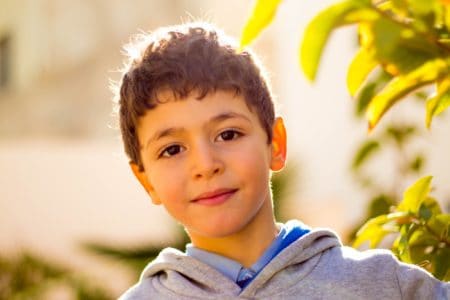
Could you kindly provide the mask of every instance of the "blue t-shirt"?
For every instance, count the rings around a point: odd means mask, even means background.
[[[261,270],[278,254],[284,249],[299,238],[310,231],[310,228],[296,220],[292,220],[284,224],[283,224],[280,231],[275,239],[258,260],[250,268],[246,268],[236,261],[232,259],[198,248],[189,243],[186,247],[186,255],[193,257],[214,268],[238,284],[242,288],[252,281]]]

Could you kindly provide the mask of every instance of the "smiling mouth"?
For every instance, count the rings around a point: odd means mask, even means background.
[[[219,205],[225,202],[233,195],[239,190],[237,189],[223,189],[212,192],[205,193],[194,199],[192,202],[198,204],[209,206]]]

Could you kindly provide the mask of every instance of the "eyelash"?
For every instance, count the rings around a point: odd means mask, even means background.
[[[174,155],[178,154],[180,152],[178,152],[175,154],[168,156],[165,155],[166,152],[170,149],[174,147],[177,147],[182,148],[180,147],[182,146],[174,144],[176,145],[171,145],[167,147],[164,148],[158,156],[158,158],[169,158],[173,156]]]
[[[230,140],[235,140],[235,139],[240,137],[244,134],[243,133],[235,129],[229,129],[222,131],[219,135],[219,136],[223,136],[221,135],[225,133],[232,132],[233,134],[233,138],[231,139]],[[225,140],[228,141],[229,141],[229,140]]]
[[[243,137],[243,133],[235,129],[228,129],[223,131],[217,136],[223,138],[222,134],[232,132],[233,134],[233,138],[226,140],[221,140],[224,141],[231,141],[241,137],[242,135]],[[183,146],[175,144],[174,145],[170,145],[166,147],[159,153],[158,158],[169,158],[176,155],[182,151],[180,151],[174,154],[167,156],[165,154],[169,149],[173,149],[173,147],[177,147],[180,148]]]

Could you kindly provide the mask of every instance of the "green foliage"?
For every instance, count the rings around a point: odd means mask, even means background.
[[[0,299],[11,299],[15,300],[36,299],[44,299],[56,289],[63,288],[72,299],[86,299],[105,300],[113,298],[106,290],[96,285],[89,282],[89,280],[70,270],[57,264],[28,253],[23,253],[15,257],[4,257],[0,256]]]
[[[359,168],[373,153],[380,149],[380,143],[374,140],[368,140],[362,145],[355,156],[354,160],[352,164],[352,168],[355,170]]]
[[[144,267],[150,262],[155,259],[162,249],[169,246],[169,244],[159,244],[147,243],[146,245],[135,247],[125,247],[106,245],[102,243],[92,242],[87,242],[83,244],[84,249],[96,255],[121,263],[132,271],[135,275],[135,279],[137,280]],[[189,242],[189,238],[184,230],[178,226],[178,230],[173,234],[177,237],[175,243],[170,244],[170,247],[183,251],[185,250],[185,245]]]
[[[430,96],[427,105],[426,125],[431,124],[432,117],[444,111],[450,103],[449,96],[449,82],[445,79],[449,72],[449,31],[450,7],[443,2],[433,1],[425,3],[421,1],[376,1],[351,0],[340,2],[331,6],[320,13],[310,22],[305,32],[300,52],[301,64],[306,75],[311,81],[315,78],[324,46],[333,30],[343,25],[358,24],[360,48],[349,68],[347,82],[350,94],[355,95],[359,90],[358,114],[366,110],[370,128],[374,127],[382,116],[398,101],[410,93],[425,85],[436,82],[439,91],[436,95]],[[258,21],[263,16],[255,10],[248,24],[265,24],[253,31],[256,35],[269,23]],[[381,67],[383,80],[369,81],[365,80],[377,66]],[[266,10],[270,10],[272,18],[275,12],[274,5],[269,5]],[[262,7],[265,1],[258,1],[259,11],[265,11]],[[242,45],[251,41],[242,37]]]
[[[371,19],[373,15],[366,9],[370,7],[370,1],[362,0],[347,0],[334,5],[323,11],[310,22],[304,34],[304,38],[300,52],[300,62],[303,70],[307,78],[311,80],[315,79],[323,49],[333,29],[351,22],[348,18],[354,21],[356,11],[365,12],[361,14],[361,17]]]
[[[291,188],[297,183],[298,172],[299,168],[294,164],[296,163],[292,161],[289,165],[280,172],[276,172],[272,174],[271,181],[271,186],[273,203],[275,219],[279,222],[285,222],[290,219],[288,215],[287,209],[290,207],[287,201],[291,192]]]
[[[402,99],[410,93],[424,86],[437,81],[444,77],[449,75],[450,64],[442,59],[438,59],[426,62],[412,71],[408,73],[394,77],[378,94],[374,96],[370,102],[366,112],[366,117],[369,122],[369,129],[372,129],[378,122],[388,109],[398,101]]]
[[[355,95],[359,90],[363,89],[365,80],[377,66],[381,68],[392,76],[391,81],[378,92],[371,97],[366,114],[370,129],[374,128],[385,113],[396,103],[410,93],[416,91],[424,86],[435,84],[438,90],[437,94],[428,96],[429,100],[427,106],[426,125],[429,126],[433,117],[443,111],[450,105],[449,94],[449,85],[445,79],[450,75],[450,47],[449,38],[450,34],[449,25],[450,5],[438,0],[423,1],[419,0],[399,1],[379,1],[347,0],[331,6],[320,13],[310,22],[305,32],[300,52],[302,68],[307,78],[314,80],[323,50],[331,32],[342,25],[357,24],[359,34],[360,48],[348,69],[347,84],[350,95]]]
[[[429,196],[432,176],[427,176],[420,179],[407,189],[402,200],[393,213],[384,214],[371,219],[358,231],[356,240],[354,242],[353,246],[358,247],[365,242],[370,242],[370,247],[376,247],[383,239],[387,234],[394,233],[398,235],[393,244],[392,249],[402,261],[420,265],[432,273],[439,279],[446,281],[450,280],[450,214],[446,214],[442,212],[436,200]]]
[[[242,34],[241,43],[241,48],[243,48],[254,40],[264,28],[268,26],[274,17],[279,4],[281,3],[281,0],[257,0],[251,16],[247,22],[245,26]]]
[[[450,103],[450,78],[445,78],[445,79],[437,83],[437,94],[432,96],[427,102],[426,107],[426,125],[429,129],[433,116],[437,115],[441,113],[449,107]]]
[[[450,4],[448,0],[345,0],[332,5],[321,12],[310,22],[305,31],[299,54],[301,66],[306,77],[312,82],[316,77],[323,50],[333,30],[346,25],[358,25],[359,49],[349,67],[347,75],[347,87],[351,95],[356,97],[356,116],[365,115],[370,131],[374,128],[389,109],[412,93],[426,101],[425,126],[429,128],[433,118],[447,109],[450,105]],[[352,164],[352,169],[358,181],[367,188],[371,189],[374,195],[369,205],[368,215],[369,219],[359,231],[355,242],[355,246],[368,241],[371,247],[376,247],[387,235],[394,234],[399,235],[391,248],[402,261],[418,264],[427,269],[440,279],[449,280],[450,254],[449,236],[450,218],[448,214],[443,213],[435,199],[429,197],[431,177],[425,177],[419,180],[404,193],[403,200],[399,201],[397,187],[402,179],[421,172],[426,158],[420,153],[411,154],[406,151],[407,142],[417,134],[417,127],[395,123],[386,128],[379,138],[366,141],[359,147]],[[397,179],[390,190],[376,185],[372,177],[365,175],[363,166],[376,154],[386,147],[386,143],[392,147],[397,154]],[[255,11],[250,20],[253,25],[252,38],[268,25],[276,10],[270,6],[270,20]],[[427,86],[434,86],[437,92],[428,94],[420,90]],[[245,45],[252,41],[244,34],[240,44]],[[258,5],[262,6],[264,1],[258,1]]]

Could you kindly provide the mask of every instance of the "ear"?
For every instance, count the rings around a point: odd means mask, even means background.
[[[284,167],[286,162],[287,142],[286,130],[284,124],[282,117],[276,117],[272,130],[272,135],[271,158],[271,170],[276,171],[280,171]]]
[[[139,166],[136,164],[132,162],[129,163],[133,173],[138,180],[144,188],[151,198],[153,203],[157,205],[161,204],[161,202],[158,197],[147,177],[144,171],[140,171]]]

